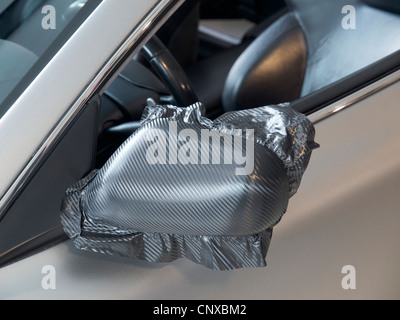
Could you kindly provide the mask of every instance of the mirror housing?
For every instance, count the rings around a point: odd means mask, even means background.
[[[65,231],[71,237],[78,248],[102,253],[115,254],[157,262],[171,261],[183,257],[217,270],[263,266],[274,226],[280,221],[287,208],[289,198],[296,192],[311,155],[311,151],[318,146],[314,141],[314,128],[307,118],[293,110],[286,104],[232,112],[212,121],[202,116],[203,107],[199,102],[186,108],[170,106],[148,106],[142,117],[142,125],[116,152],[99,171],[95,171],[67,191],[62,210],[62,220]]]

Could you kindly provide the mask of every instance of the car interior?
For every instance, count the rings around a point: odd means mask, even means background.
[[[160,104],[172,104],[183,107],[199,101],[204,105],[207,117],[213,119],[228,111],[294,101],[331,84],[397,51],[400,47],[399,31],[400,25],[400,9],[396,1],[380,0],[323,1],[279,0],[270,1],[254,0],[188,0],[181,6],[125,68],[102,95],[98,150],[98,166],[102,165],[116,149],[140,124],[141,115],[147,103]],[[9,1],[2,7],[0,31],[1,42],[0,51],[7,51],[7,58],[20,78],[47,49],[88,0],[46,1],[27,0]],[[54,4],[59,12],[58,28],[49,32],[32,27],[44,18],[40,8],[47,4]],[[346,5],[353,5],[356,9],[356,29],[346,29],[340,19],[345,16],[341,9]],[[8,91],[6,81],[2,81],[2,91]],[[0,74],[2,78],[7,77],[8,71]],[[17,81],[14,76],[12,86]]]
[[[186,2],[157,33],[158,49],[154,48],[154,37],[130,63],[103,95],[99,147],[99,164],[110,155],[121,142],[138,126],[143,107],[148,103],[169,103],[184,107],[199,100],[204,104],[207,117],[213,119],[229,111],[294,101],[349,76],[400,49],[400,40],[398,31],[400,27],[400,9],[395,2],[382,0],[322,1],[278,0],[265,2],[261,0],[211,1],[190,0]],[[353,5],[356,9],[356,29],[346,29],[340,20],[345,16],[341,9],[346,5]],[[162,59],[167,59],[171,70],[160,70]],[[129,125],[117,126],[128,121]]]
[[[96,168],[100,168],[122,143],[139,127],[143,110],[149,104],[169,104],[184,107],[199,101],[203,104],[206,118],[214,119],[226,112],[288,102],[295,102],[348,78],[352,75],[397,52],[400,48],[400,2],[388,0],[342,0],[338,1],[322,0],[187,0],[128,63],[101,96],[101,105],[97,136]],[[0,3],[0,59],[7,62],[0,69],[0,104],[59,36],[84,6],[98,0],[7,0]],[[33,27],[42,21],[43,15],[41,8],[48,3],[57,7],[58,27],[50,32]],[[356,28],[347,27],[345,17],[352,11],[341,11],[346,6],[355,6]]]

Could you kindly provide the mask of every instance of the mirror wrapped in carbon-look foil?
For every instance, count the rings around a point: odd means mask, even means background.
[[[296,193],[312,152],[318,146],[314,141],[314,128],[308,118],[295,111],[287,104],[230,112],[213,121],[202,116],[202,105],[198,103],[186,108],[171,106],[147,106],[142,118],[142,125],[114,154],[100,170],[96,170],[67,190],[62,209],[61,219],[65,231],[74,241],[75,246],[80,249],[109,254],[115,254],[155,262],[168,262],[180,258],[186,258],[210,268],[218,270],[266,266],[265,259],[274,226],[279,222],[286,210],[290,197]]]

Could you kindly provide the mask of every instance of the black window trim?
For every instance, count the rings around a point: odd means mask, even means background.
[[[327,107],[340,100],[377,82],[382,79],[391,75],[400,69],[400,49],[392,54],[354,73],[308,95],[298,99],[291,103],[291,107],[300,112],[308,116]],[[387,80],[386,85],[391,84]]]

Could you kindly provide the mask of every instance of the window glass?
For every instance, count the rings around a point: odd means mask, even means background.
[[[0,118],[7,111],[15,100],[80,25],[102,0],[2,0],[0,6],[0,59],[1,63],[0,68]]]

